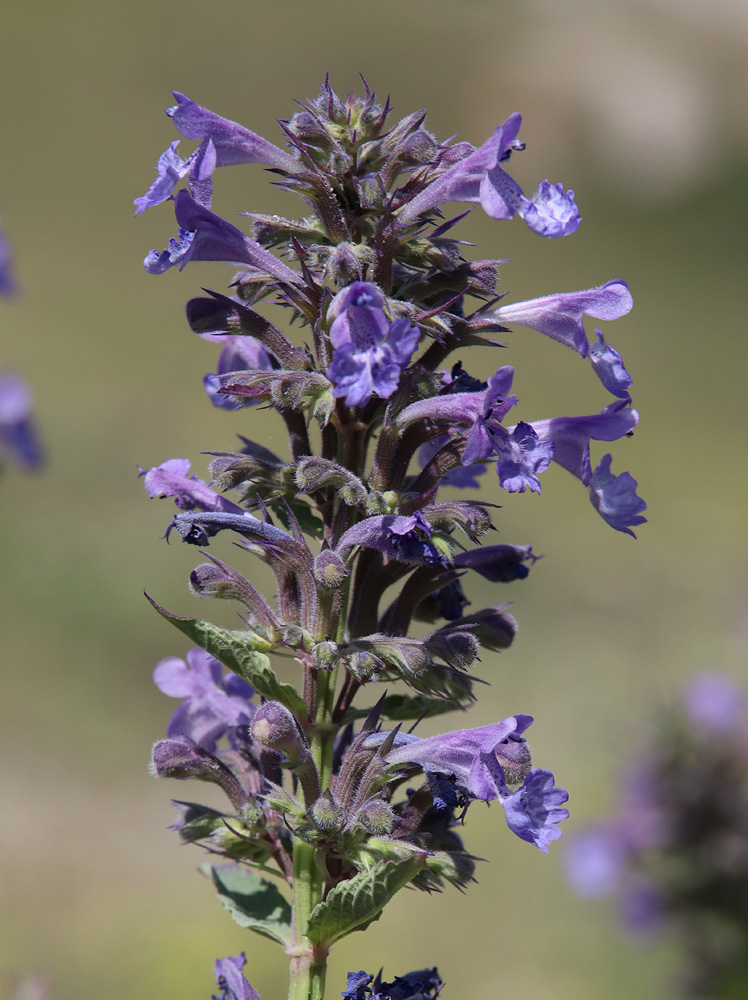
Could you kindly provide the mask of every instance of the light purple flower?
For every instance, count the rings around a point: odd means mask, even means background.
[[[160,274],[178,264],[181,270],[189,261],[219,261],[246,265],[266,273],[286,284],[303,284],[300,276],[236,227],[224,220],[196,202],[185,189],[181,189],[175,197],[175,212],[179,230],[179,237],[170,241],[168,249],[162,252],[152,250],[144,259],[144,267],[149,273]]]
[[[529,771],[521,788],[509,795],[500,796],[509,828],[521,839],[538,847],[543,853],[547,853],[550,843],[562,836],[562,832],[557,825],[569,817],[569,811],[562,806],[568,799],[568,793],[565,789],[555,786],[553,774],[547,770],[535,768]]]
[[[466,442],[466,446],[462,456],[462,464],[467,465],[488,459],[495,452],[495,438],[497,434],[502,437],[507,434],[501,426],[501,422],[517,401],[516,395],[510,394],[514,373],[513,366],[502,366],[491,378],[482,398],[482,412],[475,418]],[[466,399],[469,394],[458,394],[458,399],[463,395]]]
[[[523,148],[516,138],[521,124],[521,116],[514,112],[483,145],[453,165],[400,209],[397,218],[404,226],[414,222],[420,214],[449,201],[479,203],[490,217],[497,219],[510,219],[516,214],[522,218],[531,230],[543,236],[555,238],[570,234],[575,231],[581,221],[572,190],[565,193],[560,184],[551,185],[547,180],[543,181],[533,196],[528,199],[517,184],[500,164],[507,159],[512,149]]]
[[[146,472],[142,469],[140,474],[144,476],[144,484],[149,497],[174,497],[176,506],[183,510],[223,511],[244,514],[244,510],[231,501],[210,489],[199,477],[190,474],[190,463],[188,459],[178,458],[168,460]]]
[[[611,894],[620,888],[625,872],[628,854],[625,839],[618,833],[613,825],[610,824],[586,830],[574,836],[568,844],[564,856],[565,873],[572,888],[581,896],[594,898]]]
[[[700,675],[692,679],[685,691],[685,706],[691,720],[697,727],[711,733],[738,732],[744,723],[746,703],[745,694],[727,677],[715,673]]]
[[[628,402],[631,398],[629,391],[633,381],[625,366],[622,358],[619,352],[611,346],[607,344],[601,331],[596,328],[597,342],[591,345],[589,355],[593,369],[606,389],[613,395]]]
[[[627,471],[616,476],[610,470],[612,458],[611,454],[606,454],[601,460],[592,475],[589,487],[590,500],[602,518],[614,529],[636,537],[630,526],[634,526],[647,522],[641,512],[647,509],[647,503],[636,494],[637,482]]]
[[[627,314],[633,306],[633,300],[625,281],[617,279],[595,288],[569,293],[559,293],[517,303],[500,306],[487,312],[486,316],[502,324],[515,324],[536,330],[577,351],[583,358],[589,353],[589,343],[583,326],[583,316],[587,315],[602,320],[614,320]]]
[[[403,745],[398,745],[402,737],[396,737],[394,748],[384,757],[389,764],[415,764],[435,772],[453,774],[474,798],[490,802],[499,796],[495,783],[482,767],[476,767],[482,753],[494,753],[497,747],[512,736],[520,736],[533,722],[532,716],[516,715],[489,726],[454,731],[424,739],[412,738]]]
[[[243,952],[238,955],[216,960],[214,970],[216,982],[221,992],[221,997],[212,997],[212,1000],[260,1000],[259,994],[249,983],[243,974],[242,970],[246,962],[245,954]]]
[[[202,338],[222,342],[223,346],[215,373],[205,374],[203,382],[205,390],[212,403],[216,407],[228,410],[235,410],[245,406],[245,401],[238,401],[227,394],[219,392],[221,384],[220,377],[229,373],[253,370],[272,370],[271,356],[263,345],[251,337],[242,335],[228,335],[204,334]],[[255,405],[260,400],[249,400],[246,405]]]
[[[200,648],[188,651],[185,661],[174,656],[161,660],[154,669],[153,677],[155,685],[166,695],[184,699],[167,726],[167,735],[172,738],[187,737],[202,748],[211,752],[215,750],[217,740],[230,728],[251,723],[256,708],[250,702],[254,690],[243,680],[230,672],[224,677],[221,663]]]
[[[133,200],[136,207],[135,215],[144,213],[146,209],[161,203],[170,197],[178,183],[186,176],[189,180],[190,190],[195,200],[207,208],[211,208],[212,182],[211,177],[216,165],[216,149],[210,140],[204,141],[186,160],[182,160],[177,151],[180,141],[175,139],[159,158],[157,166],[157,177],[145,195]]]
[[[43,461],[41,446],[32,419],[32,396],[27,384],[22,377],[11,372],[0,373],[0,458],[5,451],[18,464],[29,469],[38,467]]]
[[[354,282],[337,295],[331,304],[328,316],[333,317],[330,339],[334,349],[333,359],[327,375],[335,385],[333,393],[337,397],[344,397],[347,406],[365,405],[374,394],[386,400],[396,391],[401,372],[407,366],[419,340],[419,330],[403,317],[391,323],[383,311],[384,297],[375,285],[365,282]]]
[[[582,481],[583,485],[590,485],[592,478],[592,470],[590,458],[590,440],[611,441],[617,440],[631,432],[638,422],[639,416],[636,410],[627,407],[625,401],[615,401],[598,414],[570,417],[560,417],[536,421],[532,425],[540,440],[550,442],[554,445],[553,460]]]

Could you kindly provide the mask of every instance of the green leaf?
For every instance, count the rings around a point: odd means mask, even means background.
[[[220,901],[231,914],[236,923],[275,940],[285,947],[290,946],[292,911],[289,903],[274,884],[261,877],[251,869],[233,864],[224,864],[216,866],[206,864],[199,867],[201,872],[211,878],[218,892]]]
[[[431,717],[453,711],[461,707],[458,703],[443,699],[429,698],[423,695],[411,696],[403,694],[392,694],[385,698],[381,714],[382,718],[394,721],[405,721]],[[345,722],[360,718],[364,718],[369,714],[370,709],[363,708],[359,709],[349,709],[345,716]]]
[[[278,701],[301,719],[307,715],[306,703],[293,686],[279,681],[266,655],[252,647],[252,632],[225,629],[208,622],[192,618],[173,615],[163,609],[146,595],[159,614],[185,634],[197,645],[209,653],[249,683],[257,693],[270,700]]]
[[[397,892],[411,881],[425,865],[425,855],[419,853],[400,860],[385,860],[374,863],[369,869],[334,887],[329,893],[326,900],[315,907],[310,914],[307,933],[313,944],[331,944],[355,930],[362,929],[379,917],[383,908]]]

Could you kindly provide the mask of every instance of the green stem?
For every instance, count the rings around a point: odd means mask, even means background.
[[[314,848],[297,837],[294,842],[293,859],[293,945],[290,961],[290,978],[288,1000],[323,1000],[326,969],[326,955],[315,949],[307,935],[309,916],[316,905],[322,900],[323,880],[322,875],[316,863]]]

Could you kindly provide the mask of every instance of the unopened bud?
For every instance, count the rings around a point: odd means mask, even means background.
[[[504,772],[508,787],[518,787],[522,785],[531,767],[532,759],[529,746],[523,737],[512,734],[494,748],[494,753]]]
[[[255,715],[251,727],[252,738],[263,746],[285,755],[294,767],[304,760],[308,752],[308,748],[294,716],[280,703],[270,701],[260,706]]]
[[[324,550],[315,558],[313,571],[316,582],[324,588],[336,589],[340,587],[350,572],[341,558],[331,550]]]
[[[345,822],[345,811],[332,794],[328,788],[313,805],[311,811],[313,819],[317,826],[323,830],[342,829]]]
[[[314,648],[312,652],[315,668],[325,670],[332,670],[336,665],[338,658],[338,648],[337,644],[331,641],[325,641],[317,644]]]
[[[389,804],[381,799],[373,799],[365,803],[356,816],[356,822],[363,826],[368,831],[376,836],[382,836],[390,833],[394,826],[395,816]]]

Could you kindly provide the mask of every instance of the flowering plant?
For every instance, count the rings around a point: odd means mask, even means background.
[[[245,627],[231,630],[155,607],[199,648],[157,665],[155,684],[181,702],[151,760],[155,775],[218,783],[229,801],[223,811],[181,801],[178,834],[224,860],[206,869],[235,921],[279,943],[290,957],[290,1000],[323,997],[327,954],[335,942],[372,922],[402,887],[429,890],[472,882],[475,861],[456,832],[471,801],[498,801],[511,831],[543,852],[560,836],[567,795],[547,770],[535,767],[524,735],[533,719],[517,713],[491,725],[421,739],[411,731],[420,720],[467,707],[475,700],[473,670],[480,649],[509,648],[517,627],[504,602],[468,614],[461,578],[470,570],[497,584],[525,578],[536,558],[529,545],[479,545],[492,526],[493,505],[480,500],[437,499],[441,486],[476,488],[485,463],[495,463],[500,484],[507,492],[541,491],[541,475],[554,460],[580,480],[598,513],[615,529],[632,535],[645,507],[629,474],[613,475],[609,454],[592,466],[589,443],[624,438],[638,422],[622,357],[601,336],[590,348],[582,318],[615,319],[630,311],[632,299],[624,281],[507,305],[495,295],[500,260],[466,260],[452,231],[465,213],[445,220],[440,207],[451,201],[479,205],[495,220],[517,217],[542,237],[557,238],[574,232],[581,221],[572,192],[546,181],[528,198],[506,169],[511,155],[522,149],[519,114],[512,115],[480,146],[439,141],[424,126],[424,111],[388,126],[389,107],[369,92],[341,100],[326,81],[319,96],[282,124],[285,149],[177,94],[168,114],[181,135],[199,145],[183,160],[174,141],[159,159],[157,179],[136,203],[138,213],[172,198],[179,229],[164,251],[150,251],[144,265],[154,275],[194,261],[223,261],[239,267],[230,296],[213,291],[187,302],[187,320],[193,332],[222,346],[216,369],[204,383],[212,404],[232,411],[261,402],[277,411],[288,432],[288,454],[280,455],[241,435],[239,449],[214,453],[208,484],[191,473],[187,459],[171,459],[142,472],[149,497],[173,497],[178,510],[167,531],[200,548],[224,531],[273,570],[277,594],[271,601],[243,574],[212,554],[190,574],[194,594],[239,602]],[[463,367],[464,352],[473,345],[495,345],[508,323],[535,329],[586,357],[612,399],[599,413],[506,423],[516,404],[513,367],[505,364],[486,380]],[[247,162],[272,170],[281,187],[301,195],[309,214],[299,219],[248,212],[248,234],[211,212],[214,169]],[[384,982],[364,972],[351,973],[344,996],[356,1000],[436,996],[441,986],[435,969]],[[223,997],[255,998],[239,956],[217,961],[216,975]],[[294,341],[257,309],[269,301],[284,308],[305,334]],[[278,679],[270,655],[292,655],[300,667],[299,688]]]

